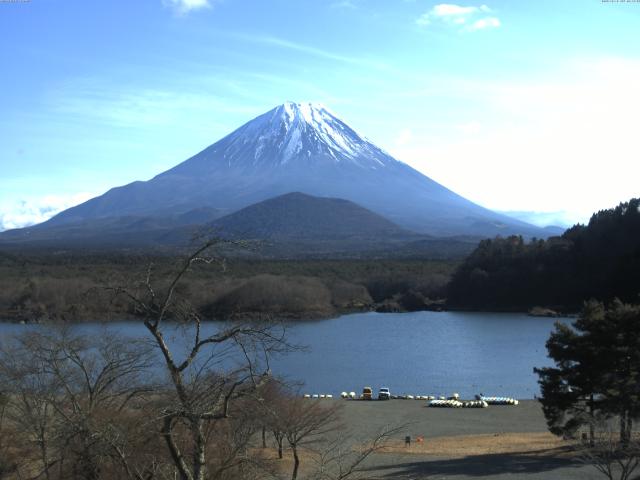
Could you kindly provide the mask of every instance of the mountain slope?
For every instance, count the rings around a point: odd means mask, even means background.
[[[193,231],[197,227],[208,223],[221,216],[219,211],[211,208],[201,208],[178,214],[167,214],[163,216],[141,216],[131,215],[91,218],[74,222],[55,224],[45,223],[26,228],[10,230],[0,233],[0,247],[9,247],[13,249],[19,246],[31,248],[95,249],[114,248],[139,248],[172,246],[163,240],[163,236],[177,229]]]
[[[320,240],[353,238],[385,240],[392,238],[412,238],[418,235],[401,228],[384,218],[347,200],[331,198],[321,198],[294,192],[257,203],[214,221],[210,226],[224,236],[232,236],[238,238],[252,238],[280,240]]]
[[[251,249],[226,249],[224,255],[278,258],[446,258],[466,256],[477,244],[480,238],[436,238],[406,230],[375,213],[347,200],[331,198],[322,198],[294,192],[251,205],[224,217],[213,220],[218,212],[214,210],[198,209],[179,215],[168,215],[164,217],[135,216],[98,218],[54,226],[37,226],[30,229],[13,230],[0,235],[0,248],[21,251],[25,249],[89,250],[93,251],[118,250],[153,252],[159,253],[190,249],[203,238],[216,236],[231,240],[250,241]]]
[[[257,203],[214,221],[208,225],[208,231],[220,237],[230,239],[257,240],[256,250],[261,256],[290,258],[299,257],[344,257],[348,258],[371,257],[409,257],[448,258],[466,256],[477,244],[479,238],[437,238],[412,232],[400,227],[381,216],[354,203],[343,199],[315,197],[297,192],[293,192]],[[181,235],[185,239],[192,236],[194,230],[180,229],[165,236],[177,242]]]
[[[198,208],[213,208],[223,213],[230,213],[263,200],[291,192],[350,200],[385,217],[403,227],[434,235],[477,235],[488,236],[514,234],[545,236],[544,230],[483,208],[465,199],[392,157],[357,133],[322,105],[286,103],[254,119],[186,161],[146,182],[136,182],[110,190],[105,194],[61,213],[44,224],[49,226],[70,224],[91,219],[125,216],[162,216],[168,214],[179,214]]]

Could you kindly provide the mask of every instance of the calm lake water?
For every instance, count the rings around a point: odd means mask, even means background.
[[[393,393],[405,393],[417,395],[450,395],[456,391],[466,398],[481,392],[487,395],[513,396],[519,398],[532,398],[540,392],[532,367],[551,365],[546,353],[545,342],[553,328],[555,319],[529,317],[523,314],[442,312],[416,312],[399,314],[385,314],[373,313],[346,315],[334,319],[288,324],[288,337],[292,342],[308,346],[308,352],[296,352],[274,360],[271,365],[274,373],[304,382],[302,393],[330,393],[337,396],[341,391],[360,391],[364,385],[370,385],[376,390],[381,386],[388,386]],[[136,322],[121,322],[108,327],[126,335],[135,337],[147,334],[143,326]],[[34,326],[0,323],[0,336],[5,336]],[[86,324],[79,327],[83,332],[105,335],[104,326],[100,324]]]

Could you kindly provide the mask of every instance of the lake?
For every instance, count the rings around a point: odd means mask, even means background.
[[[545,343],[553,327],[555,319],[531,317],[523,314],[503,313],[431,312],[396,313],[367,313],[346,315],[334,319],[288,323],[288,337],[292,342],[309,346],[308,351],[294,353],[272,360],[272,372],[305,383],[301,393],[320,393],[337,395],[342,391],[360,391],[365,384],[377,389],[381,386],[389,387],[393,393],[420,395],[450,395],[456,391],[466,398],[478,393],[489,395],[512,396],[522,399],[532,398],[539,393],[534,367],[552,365],[546,353]],[[138,336],[148,334],[140,322],[119,322],[108,327],[130,336]],[[37,326],[0,323],[0,332],[3,336]],[[87,333],[104,334],[104,326],[100,324],[84,324],[76,327]]]

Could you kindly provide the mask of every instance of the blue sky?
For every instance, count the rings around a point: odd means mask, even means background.
[[[638,195],[640,165],[637,142],[640,106],[640,3],[555,0],[444,3],[413,0],[114,0],[108,2],[34,0],[0,3],[0,229],[41,221],[55,212],[118,185],[149,178],[191,156],[255,116],[287,100],[322,102],[373,142],[453,190],[485,206],[504,211],[544,211],[548,222],[587,220],[589,213]]]

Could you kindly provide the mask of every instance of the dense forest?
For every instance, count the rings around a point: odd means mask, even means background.
[[[562,311],[578,311],[584,301],[593,298],[609,301],[616,297],[627,302],[637,301],[640,290],[640,199],[633,199],[614,208],[595,213],[587,225],[576,225],[559,237],[552,237],[546,240],[534,239],[528,242],[521,237],[496,238],[482,241],[477,248],[457,269],[448,287],[448,304],[453,308],[511,310],[525,310],[539,305]]]
[[[633,199],[614,208],[594,214],[587,225],[576,225],[559,237],[527,240],[517,236],[484,240],[465,260],[371,259],[262,260],[229,257],[225,268],[199,267],[181,287],[186,298],[209,318],[272,317],[297,319],[327,317],[353,311],[397,311],[441,309],[446,298],[446,308],[459,309],[526,311],[538,306],[561,312],[578,312],[585,300],[593,298],[607,302],[615,298],[632,303],[637,301],[640,288],[640,199]],[[42,321],[52,320],[83,321],[129,318],[134,313],[130,304],[109,297],[109,289],[116,286],[131,286],[144,279],[149,266],[153,264],[153,275],[162,279],[180,259],[176,256],[111,253],[77,253],[35,252],[18,254],[0,253],[0,318],[7,320]]]
[[[302,319],[328,317],[343,313],[374,310],[383,311],[421,310],[440,307],[446,286],[457,263],[443,260],[264,260],[229,258],[221,265],[198,265],[181,286],[181,294],[208,318],[279,318]],[[146,277],[150,266],[153,278],[162,279],[174,270],[181,257],[110,254],[33,254],[12,255],[0,253],[0,319],[24,322],[113,320],[131,318],[135,313],[132,305],[122,298],[113,298],[112,288],[124,286],[137,289]]]

